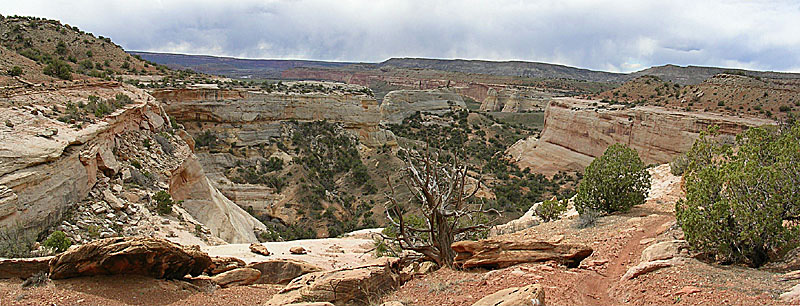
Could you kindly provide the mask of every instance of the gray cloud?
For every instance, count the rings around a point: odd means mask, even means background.
[[[354,61],[381,61],[390,57],[419,57],[541,61],[609,71],[631,71],[668,63],[684,65],[708,65],[779,71],[800,71],[800,5],[795,1],[700,1],[686,0],[664,1],[524,1],[502,0],[490,1],[454,0],[436,1],[352,0],[327,1],[317,0],[278,1],[187,1],[179,0],[101,1],[83,0],[61,1],[28,0],[0,4],[0,13],[39,16],[58,19],[99,35],[108,36],[128,50],[160,51],[256,58],[286,58]]]

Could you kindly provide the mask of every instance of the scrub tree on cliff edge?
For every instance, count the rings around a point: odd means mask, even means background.
[[[471,200],[480,188],[480,180],[471,181],[467,174],[467,166],[454,155],[442,156],[428,149],[423,153],[401,149],[400,156],[404,159],[403,182],[414,196],[408,203],[400,203],[395,196],[395,192],[390,180],[386,178],[393,193],[386,196],[390,199],[386,211],[391,231],[383,235],[383,239],[391,241],[404,250],[410,250],[422,254],[423,259],[434,261],[440,266],[453,267],[455,253],[451,246],[453,242],[468,237],[476,232],[488,230],[491,224],[485,214],[491,213],[499,215],[495,209],[484,209],[482,204],[472,204]],[[422,217],[413,214],[418,212]]]

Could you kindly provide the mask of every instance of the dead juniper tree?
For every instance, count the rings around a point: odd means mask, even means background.
[[[480,188],[481,182],[478,178],[472,184],[468,178],[468,167],[454,155],[443,156],[428,149],[423,153],[401,149],[400,154],[404,160],[403,177],[402,181],[414,197],[407,203],[400,203],[395,195],[395,188],[387,177],[392,194],[386,196],[389,200],[386,210],[387,217],[396,231],[390,236],[384,235],[383,238],[405,250],[410,250],[421,254],[422,258],[436,262],[440,266],[453,267],[455,253],[451,246],[453,242],[490,227],[493,220],[488,220],[486,213],[500,214],[496,209],[483,209],[483,204],[472,203],[471,200]],[[413,213],[420,213],[422,217],[413,218]],[[474,185],[472,190],[467,190],[468,185]]]

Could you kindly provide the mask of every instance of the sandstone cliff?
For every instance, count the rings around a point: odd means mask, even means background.
[[[205,181],[205,175],[200,168],[191,168],[194,156],[190,147],[171,126],[164,111],[152,96],[134,87],[112,82],[80,82],[48,85],[50,90],[38,90],[16,93],[7,92],[9,100],[1,105],[0,120],[7,122],[0,129],[0,227],[24,227],[27,231],[38,233],[56,225],[78,242],[85,242],[89,238],[134,234],[156,235],[161,226],[171,223],[148,211],[155,202],[150,198],[155,191],[167,189],[166,180],[190,167],[196,180]],[[191,227],[168,227],[158,235],[179,238],[183,234],[188,237],[203,236],[206,228],[229,241],[256,241],[252,232],[259,222],[247,214],[236,214],[238,207],[218,195],[219,191],[207,185],[206,193],[196,193],[186,199],[200,202],[186,201],[187,208],[204,205],[203,210],[193,209],[186,216],[179,203],[174,212]],[[93,110],[93,99],[104,105],[123,95],[131,100],[106,116],[99,106]],[[236,215],[230,218],[215,218],[216,215]],[[214,238],[205,237],[207,243],[215,243]],[[181,195],[182,188],[175,188],[174,193]]]
[[[433,90],[400,90],[389,92],[384,98],[384,100],[380,107],[381,122],[388,123],[399,124],[407,117],[412,115],[417,112],[423,112],[441,114],[458,109],[466,109],[466,105],[461,97],[452,91],[447,89],[437,89]]]
[[[544,108],[552,97],[552,94],[530,90],[522,90],[507,88],[502,89],[498,91],[491,87],[487,92],[486,97],[483,101],[480,108],[481,111],[498,112],[496,111],[509,112],[517,112]]]
[[[173,175],[170,180],[170,192],[176,201],[183,201],[182,207],[193,216],[211,229],[213,234],[230,243],[238,243],[257,242],[258,240],[254,232],[258,230],[264,230],[265,226],[261,222],[250,215],[226,197],[210,183],[197,159],[192,155],[177,169],[173,171]]]
[[[560,170],[572,170],[581,171],[596,157],[601,155],[610,144],[623,143],[637,150],[645,163],[667,163],[679,154],[688,151],[701,131],[712,125],[719,125],[722,134],[737,134],[752,126],[775,124],[773,120],[735,117],[712,113],[681,111],[652,106],[642,106],[631,108],[613,107],[594,101],[569,98],[556,98],[546,108],[544,128],[538,140],[532,137],[519,141],[506,151],[510,158],[521,167],[529,167],[532,171],[551,176]]]
[[[380,111],[376,99],[366,95],[345,94],[257,92],[237,90],[195,89],[171,89],[169,90],[158,90],[152,93],[163,104],[166,111],[177,120],[186,123],[189,133],[196,133],[209,129],[230,131],[228,142],[236,146],[249,146],[267,142],[270,137],[280,136],[282,131],[278,122],[288,120],[308,121],[323,120],[340,123],[359,136],[361,141],[368,145],[379,145],[392,140],[392,136],[379,129]]]

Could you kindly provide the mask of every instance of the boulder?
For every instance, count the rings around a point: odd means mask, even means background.
[[[398,301],[389,301],[381,304],[380,306],[405,306],[402,302]]]
[[[780,295],[779,297],[782,301],[792,303],[800,301],[800,284],[796,284],[798,285],[793,286],[790,290]]]
[[[290,251],[291,254],[300,255],[306,254],[308,252],[303,247],[297,246],[295,247],[291,247],[289,251]]]
[[[453,250],[457,252],[455,259],[455,264],[462,268],[482,267],[487,268],[503,268],[523,263],[534,262],[554,261],[572,267],[577,267],[583,259],[591,255],[594,249],[580,244],[556,244],[547,242],[527,240],[518,241],[500,237],[474,241],[459,241],[452,245]]]
[[[254,253],[266,256],[269,256],[270,254],[269,250],[263,245],[259,243],[251,243],[249,247],[249,250]]]
[[[134,274],[169,279],[182,278],[188,274],[195,276],[206,270],[211,263],[211,258],[197,247],[183,247],[164,239],[148,237],[120,237],[96,240],[55,256],[50,262],[50,278],[55,279],[60,279],[83,276],[123,274]]]
[[[245,267],[246,263],[238,258],[232,257],[212,257],[212,264],[207,268],[206,273],[210,275],[214,275],[235,269]]]
[[[261,272],[258,270],[250,268],[238,268],[212,276],[211,279],[212,281],[222,287],[241,286],[251,285],[257,281],[261,277]]]
[[[624,275],[622,275],[621,280],[629,280],[637,277],[641,275],[661,269],[684,263],[684,258],[679,257],[666,260],[657,260],[646,262],[642,262],[635,266],[628,269]]]
[[[117,197],[113,194],[111,190],[107,189],[105,189],[102,193],[105,201],[115,210],[118,211],[123,210],[125,207],[125,203],[123,202]]]
[[[438,267],[435,262],[426,261],[421,263],[417,262],[414,262],[403,268],[400,273],[402,281],[407,281],[417,275],[422,275],[430,273],[436,271]]]
[[[647,247],[642,253],[641,258],[641,262],[647,262],[657,260],[665,260],[684,255],[688,255],[688,245],[685,240],[673,240],[669,241],[660,242]]]
[[[361,305],[368,304],[369,299],[382,294],[397,287],[400,283],[399,276],[396,272],[397,268],[397,259],[391,259],[384,264],[364,266],[355,268],[312,273],[306,274],[293,280],[283,289],[265,304],[270,305],[283,305],[305,301],[328,302],[338,305],[356,304]]]
[[[319,267],[306,262],[288,259],[277,259],[254,263],[247,265],[248,268],[252,268],[261,271],[261,277],[255,282],[261,284],[287,284],[294,279],[300,276],[310,273],[323,271],[323,269]]]
[[[543,287],[539,284],[534,284],[523,287],[514,287],[501,290],[482,298],[473,304],[473,306],[503,306],[526,305],[536,305],[538,306],[545,305],[545,297]]]
[[[327,302],[301,302],[299,303],[295,303],[284,305],[285,306],[334,306],[334,304]]]
[[[0,259],[0,279],[17,278],[26,279],[41,271],[49,272],[49,263],[53,256],[46,257],[24,258]]]

